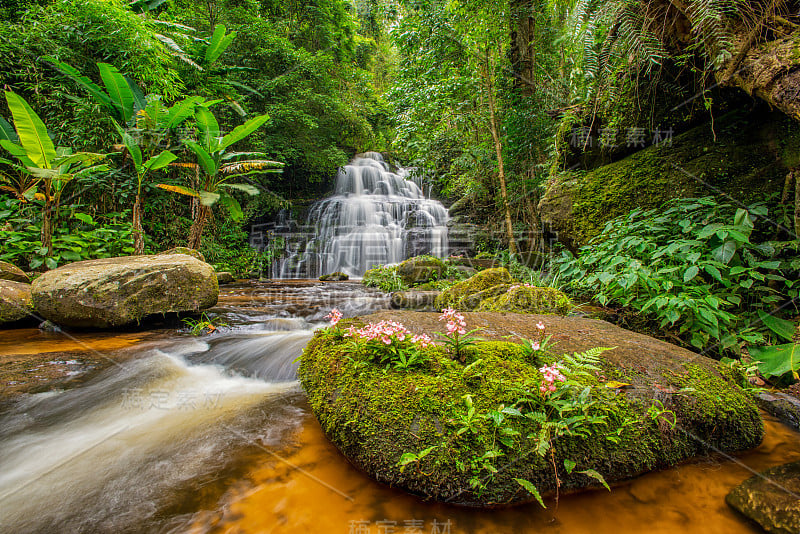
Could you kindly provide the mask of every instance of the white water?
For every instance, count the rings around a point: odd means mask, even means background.
[[[286,396],[299,393],[293,361],[311,336],[311,329],[291,332],[271,332],[223,338],[214,346],[191,339],[148,351],[136,359],[108,369],[104,374],[80,389],[31,396],[0,420],[0,532],[103,532],[148,531],[147,523],[158,524],[162,511],[181,507],[181,495],[202,489],[203,480],[226,466],[234,449],[280,441],[281,434],[295,425],[296,409],[286,403]],[[266,420],[278,416],[270,426]]]
[[[315,231],[307,242],[282,262],[279,270],[281,278],[316,278],[324,274],[343,272],[353,277],[360,277],[369,269],[379,265],[392,264],[417,255],[428,254],[444,258],[448,253],[447,209],[438,201],[427,198],[420,186],[411,179],[407,170],[400,169],[394,174],[379,153],[368,153],[357,157],[340,171],[337,177],[335,195],[313,205],[308,216],[308,226]]]

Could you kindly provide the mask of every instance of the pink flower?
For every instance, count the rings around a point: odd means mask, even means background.
[[[531,343],[531,347],[533,351],[536,351],[540,350],[540,343],[537,341]]]
[[[544,323],[540,321],[540,322],[537,323],[536,328],[540,330],[544,330],[545,328],[545,327]]]
[[[329,315],[325,316],[326,319],[330,319],[330,324],[332,327],[335,326],[341,320],[343,316],[341,312],[336,308],[334,308],[330,313]]]

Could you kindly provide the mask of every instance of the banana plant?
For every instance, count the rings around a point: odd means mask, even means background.
[[[56,148],[43,121],[23,98],[10,91],[5,91],[5,97],[14,121],[13,131],[4,119],[0,135],[0,145],[18,160],[18,164],[5,160],[0,160],[2,164],[8,165],[28,173],[43,185],[42,193],[44,204],[42,215],[41,242],[48,255],[52,255],[52,229],[59,210],[62,194],[69,183],[79,176],[108,169],[106,166],[96,165],[107,156],[101,154],[82,152],[73,153],[69,148]]]
[[[97,103],[101,105],[118,125],[134,125],[137,114],[148,105],[143,92],[135,82],[130,78],[121,74],[114,66],[104,63],[98,63],[97,65],[104,88],[97,84],[73,67],[47,55],[44,59],[54,65],[56,69],[70,78],[89,93]]]
[[[205,106],[197,106],[194,117],[199,135],[199,140],[184,140],[185,144],[193,153],[198,161],[194,164],[198,174],[195,187],[179,186],[163,184],[157,185],[162,189],[196,199],[199,203],[190,232],[188,247],[196,249],[200,247],[203,231],[206,223],[211,216],[213,206],[219,203],[224,206],[235,221],[241,220],[243,216],[242,208],[231,192],[240,191],[254,196],[260,193],[259,189],[251,184],[229,183],[230,179],[258,173],[282,172],[283,163],[264,159],[267,155],[260,152],[231,152],[227,149],[239,141],[245,139],[269,120],[269,115],[262,115],[249,120],[222,137],[218,122],[211,111]]]

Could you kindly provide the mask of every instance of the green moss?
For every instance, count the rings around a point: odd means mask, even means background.
[[[545,410],[544,398],[537,391],[542,378],[537,368],[560,359],[556,355],[539,352],[528,355],[518,345],[506,342],[482,342],[471,349],[467,368],[449,358],[442,348],[431,348],[427,367],[408,371],[391,370],[348,357],[347,340],[318,331],[302,355],[299,376],[313,410],[327,436],[349,459],[381,482],[430,499],[475,505],[521,502],[531,499],[513,479],[530,480],[544,495],[556,491],[553,464],[557,467],[563,493],[598,484],[577,470],[595,469],[611,483],[677,463],[708,449],[702,441],[729,451],[755,446],[763,435],[758,412],[747,395],[720,376],[698,370],[687,370],[686,376],[673,377],[695,390],[673,395],[676,399],[663,408],[676,412],[678,426],[674,429],[664,422],[672,418],[647,413],[659,391],[619,393],[596,387],[599,403],[591,410],[606,417],[607,423],[593,426],[584,436],[565,435],[553,440],[553,458],[541,458],[535,451],[540,424],[529,418],[509,418],[509,424],[520,433],[512,447],[498,445],[496,429],[487,412],[514,404],[523,395],[530,397],[525,409],[533,412]],[[485,470],[478,472],[488,482],[482,490],[470,488],[470,479],[475,473],[469,463],[493,447],[503,453],[494,464],[505,468],[492,476]],[[459,433],[467,409],[464,401],[466,394],[472,397],[476,413],[473,430]],[[404,453],[416,453],[435,446],[427,457],[401,471],[397,464]],[[579,463],[572,475],[562,469],[564,458]],[[588,386],[602,384],[592,375],[578,379]],[[603,369],[605,376],[626,375],[617,368]]]
[[[489,294],[484,294],[477,298],[470,298],[481,292],[500,286],[508,287],[514,280],[506,268],[494,268],[482,271],[462,282],[457,283],[443,292],[437,300],[436,305],[441,309],[449,307],[464,311],[471,311],[479,305],[481,300],[487,298]]]
[[[441,259],[431,256],[426,255],[408,259],[404,261],[397,266],[397,272],[405,284],[412,287],[439,279],[446,270],[446,265]]]
[[[556,184],[550,186],[543,205],[543,217],[552,224],[563,242],[575,249],[600,233],[607,222],[638,208],[658,208],[672,198],[703,196],[719,191],[745,204],[764,200],[765,192],[781,192],[786,173],[797,165],[800,142],[800,127],[783,113],[767,114],[762,118],[736,112],[718,118],[713,126],[705,124],[675,137],[671,146],[650,146],[616,162],[585,172],[564,173]]]
[[[521,313],[566,315],[573,309],[574,305],[567,295],[557,289],[546,287],[513,286],[498,296],[485,298],[480,303],[476,311]]]

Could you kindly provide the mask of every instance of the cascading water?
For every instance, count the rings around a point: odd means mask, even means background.
[[[316,278],[324,274],[343,272],[353,277],[359,277],[374,266],[401,262],[407,258],[423,254],[445,257],[448,252],[447,209],[438,201],[426,197],[420,185],[413,180],[406,168],[393,172],[379,153],[372,152],[357,156],[351,163],[340,170],[337,177],[335,195],[316,203],[311,207],[307,221],[310,239],[288,238],[288,257],[280,262],[277,272],[281,278]],[[280,224],[275,233],[276,237],[281,235]]]

